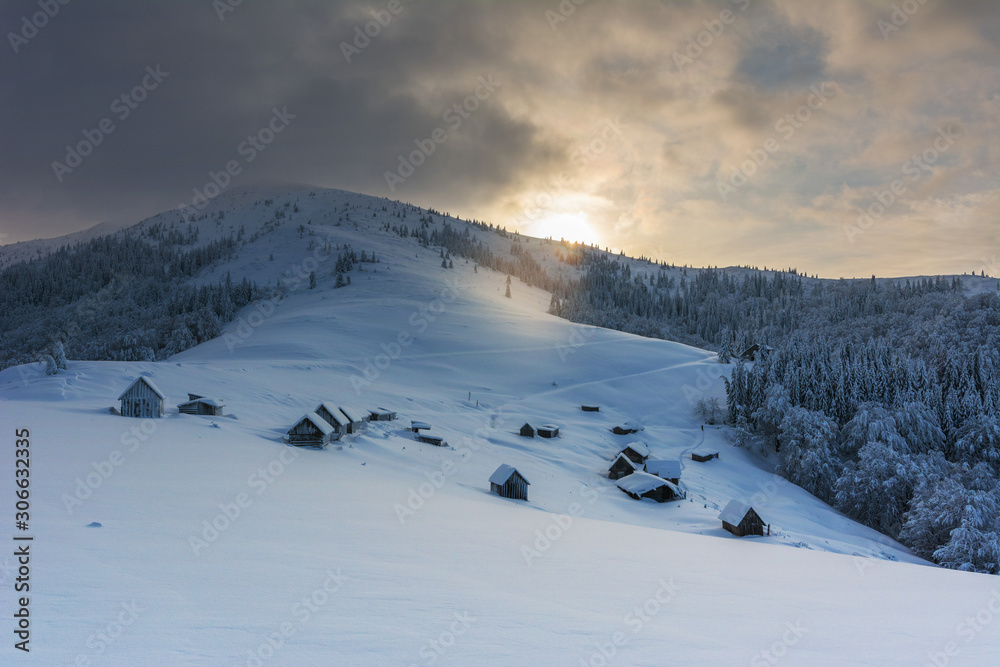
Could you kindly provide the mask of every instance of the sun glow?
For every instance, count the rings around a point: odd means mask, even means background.
[[[531,235],[544,238],[549,237],[555,240],[565,240],[569,242],[577,242],[589,244],[600,244],[599,236],[592,226],[586,213],[577,211],[573,212],[554,213],[547,215],[534,222],[530,230]]]

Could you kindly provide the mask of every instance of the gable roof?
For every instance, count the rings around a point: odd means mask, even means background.
[[[630,459],[623,453],[619,453],[613,461],[610,467],[614,467],[619,461],[623,461],[627,463],[633,470],[638,470],[638,465]]]
[[[338,407],[331,403],[327,402],[322,402],[315,408],[314,412],[318,413],[321,407],[324,409],[330,414],[332,419],[337,423],[333,426],[343,426],[343,416]]]
[[[429,423],[421,421],[415,420],[411,420],[411,429],[423,429],[430,430],[431,426]]]
[[[639,470],[616,481],[618,487],[633,494],[640,495],[664,486],[669,487],[676,495],[681,495],[680,490],[673,484],[654,475],[640,471]]]
[[[660,477],[669,479],[680,478],[681,474],[681,463],[677,460],[654,460],[650,459],[645,462],[645,471],[649,473]]]
[[[340,406],[339,409],[345,416],[349,421],[353,422],[357,422],[362,421],[360,415],[364,414],[368,414],[367,411],[363,413],[350,406]]]
[[[132,389],[137,384],[141,382],[146,384],[158,397],[165,400],[165,396],[163,392],[157,388],[155,384],[148,378],[144,376],[139,376],[121,394],[118,399],[119,400],[123,399]]]
[[[644,443],[637,441],[627,444],[620,452],[624,452],[626,449],[630,449],[644,458],[650,456],[650,450]]]
[[[526,484],[530,485],[530,482],[513,467],[507,464],[501,464],[489,479],[490,482],[501,486],[507,482],[510,477],[514,474],[520,475]]]
[[[294,428],[304,421],[308,420],[321,431],[324,435],[328,435],[334,432],[334,428],[327,422],[314,412],[309,412],[300,419],[293,427]]]
[[[734,526],[739,524],[750,510],[753,509],[750,505],[739,500],[733,499],[728,503],[719,516],[721,520]]]

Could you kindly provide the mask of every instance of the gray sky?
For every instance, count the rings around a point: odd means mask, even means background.
[[[348,189],[407,201],[537,234],[574,238],[682,264],[790,267],[827,277],[972,271],[1000,274],[997,215],[1000,144],[1000,5],[991,2],[916,0],[633,2],[435,2],[424,0],[325,3],[281,1],[70,2],[17,0],[0,4],[0,122],[0,244],[67,233],[107,220],[135,220],[186,203],[231,161],[240,169],[232,184],[282,181]],[[67,144],[88,155],[67,157]]]

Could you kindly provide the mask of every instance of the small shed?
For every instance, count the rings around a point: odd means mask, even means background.
[[[397,420],[397,413],[380,407],[373,410],[369,410],[370,416],[369,421],[388,421]]]
[[[554,438],[559,436],[559,427],[554,425],[549,424],[547,425],[543,425],[537,428],[536,431],[538,436],[544,438]]]
[[[677,485],[654,475],[637,471],[618,480],[618,487],[629,496],[635,499],[648,498],[660,503],[683,498],[684,494]]]
[[[368,413],[360,411],[351,407],[340,406],[339,410],[346,420],[345,425],[345,433],[356,433],[360,431],[363,424],[366,420]]]
[[[706,462],[714,458],[719,458],[719,453],[716,451],[701,450],[690,453],[692,460],[698,462]]]
[[[164,416],[165,412],[164,408],[165,396],[155,385],[151,380],[143,376],[139,376],[118,398],[121,403],[120,414],[125,417],[146,418],[159,418]]]
[[[421,421],[412,420],[409,430],[417,433],[421,430],[431,430],[431,424]]]
[[[201,396],[189,394],[189,400],[178,405],[178,410],[180,414],[222,416],[224,405],[219,401]]]
[[[336,431],[330,424],[314,412],[310,412],[301,418],[286,434],[283,439],[288,444],[301,447],[315,447],[322,448],[328,445]]]
[[[416,436],[416,440],[423,443],[430,444],[441,447],[448,446],[448,443],[441,437],[428,434],[422,434],[418,433]]]
[[[645,472],[652,474],[662,479],[670,481],[674,484],[678,484],[681,476],[681,463],[677,460],[655,460],[649,459],[645,461]]]
[[[621,450],[620,454],[624,455],[637,464],[642,465],[650,455],[650,451],[644,443],[636,441],[631,443]]]
[[[491,492],[506,498],[518,499],[527,501],[527,486],[531,484],[513,467],[503,463],[490,477],[491,488]]]
[[[582,405],[580,410],[587,412],[600,412],[600,407],[596,405]]]
[[[536,429],[529,424],[530,423],[526,423],[520,428],[519,435],[526,437],[535,437],[536,433]]]
[[[740,359],[748,361],[754,361],[758,352],[759,352],[760,348],[759,344],[753,344],[742,352],[739,356]]]
[[[741,501],[732,499],[719,515],[724,529],[739,537],[750,535],[764,536],[765,532],[765,525],[769,536],[769,527],[751,506]]]
[[[628,421],[611,429],[614,434],[622,435],[632,434],[644,429],[641,425]]]
[[[618,480],[639,470],[639,466],[622,453],[616,457],[609,470],[608,477],[612,480]]]
[[[336,405],[328,402],[322,402],[313,411],[334,428],[336,435],[335,439],[348,432],[347,430],[348,420]]]

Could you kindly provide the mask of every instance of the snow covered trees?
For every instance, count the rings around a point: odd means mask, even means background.
[[[834,486],[838,478],[839,464],[834,453],[839,432],[836,423],[822,412],[812,411],[799,407],[793,407],[787,410],[779,426],[779,435],[781,446],[778,456],[777,473],[823,500],[828,502],[832,499]]]
[[[834,505],[853,519],[893,537],[897,535],[918,478],[918,472],[910,457],[898,452],[885,442],[873,440],[863,445],[858,452],[857,458],[848,462],[835,486]]]

